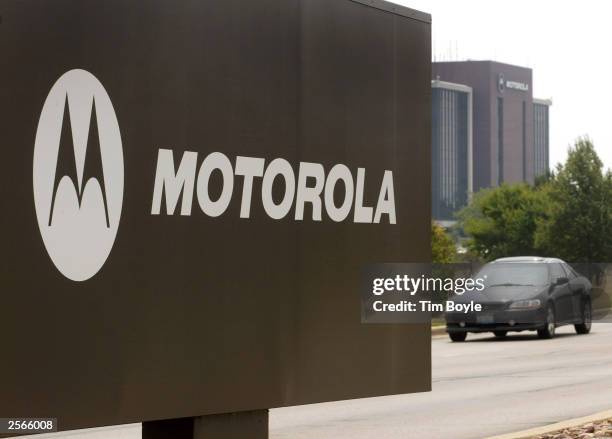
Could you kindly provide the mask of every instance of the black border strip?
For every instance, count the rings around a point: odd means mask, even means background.
[[[431,16],[430,14],[419,11],[384,0],[349,0],[351,1],[385,11],[406,17],[431,24]]]

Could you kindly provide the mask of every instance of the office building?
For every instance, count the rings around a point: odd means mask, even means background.
[[[454,213],[466,204],[471,192],[508,183],[526,182],[532,185],[537,177],[547,172],[549,156],[549,109],[551,102],[532,98],[532,69],[490,61],[461,61],[457,62],[435,62],[432,66],[432,178],[433,215],[435,220],[446,221],[454,217]],[[463,182],[467,175],[471,176],[468,182]],[[469,109],[466,100],[472,102]]]

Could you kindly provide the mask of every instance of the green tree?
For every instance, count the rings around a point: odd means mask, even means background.
[[[612,259],[612,176],[610,172],[604,173],[603,164],[598,156],[590,139],[585,137],[577,140],[574,146],[569,149],[567,163],[558,166],[547,187],[550,200],[550,212],[540,219],[535,238],[536,247],[542,249],[544,253],[573,262],[604,262]]]
[[[432,248],[432,259],[433,263],[446,264],[453,263],[456,258],[456,250],[454,242],[450,235],[444,230],[444,228],[432,222],[431,236]]]
[[[546,217],[548,208],[548,183],[543,182],[539,185],[537,189],[525,184],[508,185],[504,184],[499,187],[480,191],[474,197],[472,203],[458,214],[459,223],[464,232],[469,238],[467,242],[468,250],[486,260],[491,260],[502,257],[533,255],[539,254],[535,239],[538,223]]]

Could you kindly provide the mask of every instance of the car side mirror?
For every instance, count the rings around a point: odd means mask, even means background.
[[[563,285],[568,283],[569,281],[570,280],[566,277],[559,277],[556,282],[557,285]]]

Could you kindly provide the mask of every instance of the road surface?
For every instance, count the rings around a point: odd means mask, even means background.
[[[605,410],[612,409],[612,324],[603,323],[594,325],[593,333],[585,336],[574,335],[573,327],[559,328],[558,336],[551,340],[540,340],[530,333],[511,335],[501,342],[490,335],[470,335],[465,343],[451,343],[446,336],[432,339],[433,392],[424,394],[392,396],[288,408],[273,410],[270,417],[271,436],[275,439],[328,438],[415,438],[442,439],[480,438],[544,425]]]
[[[501,342],[488,335],[470,335],[466,343],[450,343],[446,337],[434,338],[432,342],[433,393],[391,396],[278,409],[270,412],[270,434],[273,439],[348,438],[409,438],[444,439],[478,438],[541,426],[570,418],[580,417],[612,408],[612,324],[594,324],[593,333],[585,336],[575,336],[572,327],[559,328],[557,337],[552,340],[539,340],[530,333],[523,335],[511,335]],[[36,437],[82,439],[140,439],[140,425],[129,425],[119,427]]]

